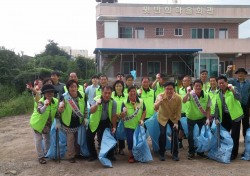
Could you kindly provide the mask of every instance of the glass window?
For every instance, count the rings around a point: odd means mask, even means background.
[[[192,29],[192,38],[197,38],[197,29]]]
[[[228,38],[228,30],[226,28],[223,28],[219,29],[219,37],[220,39],[224,39]]]
[[[175,31],[175,36],[182,36],[183,34],[183,29],[181,28],[176,28]]]
[[[156,36],[164,36],[164,29],[162,28],[156,28]]]
[[[135,38],[145,38],[145,32],[143,27],[139,27],[135,28]]]
[[[130,71],[135,70],[137,70],[137,64],[135,61],[133,65],[133,62],[131,61],[126,61],[125,63],[124,61],[123,72],[125,74],[131,74]],[[134,66],[134,69],[133,67]]]
[[[196,28],[198,29],[192,29],[192,38],[201,38],[199,39],[203,38],[207,39],[211,38],[215,38],[215,29],[213,28],[204,28],[206,29],[200,28]]]
[[[211,28],[209,30],[209,38],[215,38],[215,29]]]
[[[157,75],[155,74],[160,73],[160,62],[149,62],[148,61],[147,66],[148,70],[147,68],[148,75]]]
[[[202,29],[197,29],[197,38],[203,38],[203,33]]]
[[[120,27],[119,36],[119,38],[133,38],[133,34],[132,36],[133,33],[132,30],[133,32],[132,27]]]

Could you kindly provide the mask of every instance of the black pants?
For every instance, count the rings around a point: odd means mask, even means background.
[[[205,124],[206,118],[204,118],[197,120],[191,120],[187,118],[188,132],[188,136],[189,152],[188,150],[189,154],[195,154],[195,149],[193,136],[193,132],[195,124],[197,124],[199,128],[199,135],[201,130],[201,129],[204,124]]]
[[[172,121],[170,120],[168,120],[168,123],[164,126],[163,126],[159,123],[160,130],[159,143],[159,153],[160,155],[164,155],[166,150],[166,134],[167,136],[166,132],[167,124],[169,124],[172,131],[171,137],[172,139],[171,147],[171,151],[172,155],[176,156],[177,158],[178,156],[178,134],[179,128],[178,130],[174,129],[173,130],[173,125],[174,125]]]
[[[98,127],[97,128],[93,133],[90,129],[90,126],[89,126],[86,134],[87,136],[87,145],[90,153],[92,157],[97,157],[97,152],[95,146],[95,141],[94,139],[97,132],[97,130],[101,138],[100,139],[100,144],[101,142],[104,130],[111,127],[111,124],[109,119],[106,120],[101,120]],[[113,156],[114,152],[113,154],[113,150],[114,149],[110,150],[107,156],[108,157],[109,157]]]
[[[241,105],[241,106],[243,110],[244,116],[241,121],[242,121],[243,132],[242,130],[242,132],[245,139],[247,129],[249,128],[249,107],[246,105]]]
[[[241,121],[237,122],[233,121],[231,118],[230,114],[228,113],[224,113],[222,118],[222,122],[221,124],[229,133],[231,130],[231,136],[233,140],[234,145],[232,151],[232,155],[237,156],[238,154],[239,143],[240,133],[240,127]]]

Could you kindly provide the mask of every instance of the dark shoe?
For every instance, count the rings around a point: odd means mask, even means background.
[[[231,155],[231,158],[229,159],[234,160],[237,158],[237,155]]]
[[[70,164],[71,163],[75,163],[76,162],[75,158],[70,158],[72,159],[69,159]]]
[[[178,156],[174,156],[171,158],[175,161],[179,161],[179,157]]]
[[[84,159],[82,160],[87,159],[90,157],[79,155],[75,155],[76,160],[77,159],[81,159],[79,160]]]
[[[46,164],[48,162],[44,159],[46,158],[39,158],[38,160],[40,164]]]
[[[241,157],[244,157],[245,155],[245,150],[241,155]]]
[[[179,142],[179,149],[182,148],[183,148],[183,146],[182,142]]]
[[[120,149],[119,151],[119,155],[125,155],[124,151],[122,150],[124,149]]]
[[[129,156],[128,162],[131,163],[135,163],[135,160],[133,156],[131,156],[130,158]]]
[[[161,161],[165,161],[165,156],[163,155],[159,155],[159,160]]]
[[[205,152],[200,152],[202,153],[197,152],[197,155],[203,158],[208,159],[208,156],[203,153]]]
[[[92,157],[89,157],[88,161],[91,162],[97,160],[97,157],[90,156]]]
[[[112,161],[116,161],[116,160],[115,156],[112,156],[107,158]]]
[[[194,154],[188,154],[188,160],[193,160],[195,156]]]

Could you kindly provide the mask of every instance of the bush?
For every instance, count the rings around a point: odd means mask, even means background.
[[[1,102],[0,107],[0,117],[11,116],[15,115],[19,115],[29,113],[31,113],[33,110],[34,101],[33,98],[30,93],[26,92],[23,93],[15,98],[7,100],[9,101]]]

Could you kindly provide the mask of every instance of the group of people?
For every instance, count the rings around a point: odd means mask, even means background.
[[[189,75],[179,76],[176,82],[167,81],[166,75],[162,73],[157,74],[154,82],[151,82],[149,77],[143,77],[140,86],[134,85],[134,77],[130,75],[125,76],[119,72],[116,76],[116,81],[110,87],[107,75],[96,76],[92,76],[91,80],[92,84],[86,87],[78,84],[78,79],[76,73],[70,73],[69,78],[66,85],[59,82],[60,74],[52,71],[50,81],[45,82],[36,89],[27,84],[27,87],[34,93],[35,107],[30,120],[31,127],[33,128],[38,159],[41,164],[47,163],[45,157],[49,147],[49,136],[51,125],[55,118],[57,123],[57,127],[66,132],[67,144],[67,150],[65,158],[74,163],[77,158],[82,158],[77,140],[78,128],[82,125],[87,126],[86,136],[87,146],[90,154],[88,161],[93,161],[98,158],[97,149],[95,143],[95,137],[97,137],[98,147],[100,146],[103,134],[106,128],[110,128],[112,133],[115,135],[119,121],[123,121],[128,151],[128,162],[132,163],[136,162],[132,152],[133,146],[133,137],[135,129],[139,125],[147,127],[143,124],[157,112],[158,112],[157,120],[159,124],[160,133],[158,141],[159,149],[158,153],[160,162],[165,160],[166,144],[166,129],[168,124],[172,132],[171,148],[172,158],[175,161],[179,161],[178,149],[182,147],[183,130],[180,120],[183,116],[187,118],[188,136],[188,159],[192,160],[196,154],[202,157],[206,157],[205,153],[197,153],[194,143],[193,134],[194,126],[197,124],[201,130],[202,125],[211,125],[212,120],[217,117],[216,124],[220,123],[225,129],[231,133],[234,144],[230,160],[234,160],[238,154],[241,121],[243,128],[243,136],[246,137],[246,131],[249,127],[250,82],[246,79],[247,71],[243,68],[239,68],[235,73],[238,78],[227,78],[227,76],[212,77],[208,78],[208,71],[203,69],[200,73],[200,78],[192,82],[192,78]],[[125,144],[125,140],[118,140],[117,146],[108,152],[107,158],[115,162],[115,153],[124,155]],[[215,111],[217,105],[218,111]]]

